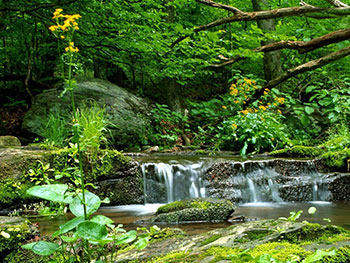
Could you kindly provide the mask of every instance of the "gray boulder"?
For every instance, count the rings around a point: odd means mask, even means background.
[[[147,128],[150,122],[149,117],[150,107],[149,103],[145,100],[110,82],[104,80],[89,78],[78,78],[75,90],[75,100],[78,107],[90,101],[94,101],[99,105],[105,107],[106,111],[106,117],[112,124],[110,128],[111,136],[115,138],[115,144],[123,146],[132,143],[137,143],[144,132]],[[25,116],[23,123],[23,128],[35,134],[42,135],[42,129],[50,113],[58,112],[69,120],[71,111],[71,101],[69,91],[61,97],[63,87],[46,90],[35,97],[35,102]]]

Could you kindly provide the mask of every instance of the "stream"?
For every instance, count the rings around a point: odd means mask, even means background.
[[[123,224],[125,229],[134,229],[141,226],[151,227],[134,222],[152,216],[160,205],[178,200],[199,197],[213,197],[230,199],[238,205],[234,215],[243,215],[247,220],[270,219],[276,219],[280,217],[289,217],[291,211],[304,210],[299,220],[328,224],[323,218],[330,219],[332,224],[350,228],[350,203],[332,200],[333,196],[329,189],[329,174],[318,173],[314,161],[304,159],[280,160],[265,157],[245,158],[226,155],[215,157],[183,156],[156,156],[134,157],[139,162],[144,182],[144,205],[136,205],[101,207],[98,212],[109,217],[117,224]],[[73,217],[70,213],[66,215],[50,219],[46,218],[32,218],[31,221],[39,223],[39,229],[44,235],[49,234],[57,230],[59,225]],[[196,234],[233,224],[225,221],[224,223],[191,223],[174,225],[191,234]],[[307,211],[312,206],[317,209],[315,215],[309,215]],[[160,228],[168,225],[159,224]],[[223,176],[217,179],[216,176]]]

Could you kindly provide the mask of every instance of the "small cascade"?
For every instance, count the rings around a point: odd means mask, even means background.
[[[312,161],[282,160],[259,160],[237,161],[230,160],[217,162],[213,159],[208,158],[204,159],[188,160],[184,159],[166,160],[163,162],[159,159],[155,161],[148,161],[141,164],[141,170],[144,182],[145,203],[167,203],[190,198],[211,196],[212,197],[226,198],[238,203],[282,202],[287,201],[330,201],[332,197],[325,179],[325,175],[318,173]]]
[[[183,162],[173,161],[169,163],[153,162],[145,163],[141,165],[141,170],[144,179],[145,203],[167,203],[179,200],[198,197],[206,197],[206,192],[204,182],[204,174],[210,164],[204,161],[192,162]]]

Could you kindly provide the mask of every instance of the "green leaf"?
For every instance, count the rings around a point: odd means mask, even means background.
[[[317,251],[307,257],[301,262],[304,263],[312,263],[318,261],[322,259],[326,256],[335,256],[337,251],[333,250],[329,252],[321,250],[315,250]]]
[[[307,126],[309,124],[310,120],[308,116],[307,115],[303,115],[300,120],[301,120],[301,122],[303,126]]]
[[[50,242],[43,241],[39,241],[32,247],[32,251],[36,254],[44,256],[48,256],[52,254],[60,247],[58,244]]]
[[[311,214],[315,214],[315,213],[317,209],[315,207],[311,207],[308,209],[308,213]]]
[[[65,199],[64,195],[68,187],[66,184],[54,184],[50,185],[47,185],[35,186],[28,189],[27,192],[30,195],[38,197],[47,200],[56,202],[67,203]]]
[[[33,246],[38,242],[33,242],[31,243],[30,243],[20,246],[24,249],[32,250]]]
[[[136,248],[140,250],[144,249],[147,245],[149,241],[150,237],[145,237],[147,238],[139,238],[135,243]]]
[[[72,243],[78,240],[78,237],[74,235],[75,236],[69,237],[71,236],[63,236],[65,235],[61,236],[61,238],[64,242],[71,243]]]
[[[135,230],[131,230],[133,231],[130,231],[126,233],[122,234],[118,236],[115,244],[117,245],[130,243],[134,241],[137,237],[137,232]]]
[[[305,91],[305,93],[308,93],[318,88],[315,86],[308,86]]]
[[[84,221],[85,221],[84,216],[79,216],[67,222],[62,225],[60,225],[60,229],[53,234],[53,237],[55,237],[62,234],[66,233],[71,230],[75,228],[81,223]]]
[[[94,222],[98,223],[102,225],[113,224],[114,222],[113,220],[103,215],[98,215],[94,216],[91,220],[93,222]]]
[[[313,113],[314,112],[314,108],[307,106],[305,108],[305,112],[309,115]]]
[[[94,194],[88,191],[85,191],[85,195],[86,209],[87,214],[90,215],[97,211],[100,206],[101,202],[100,198]],[[82,201],[83,197],[82,193],[79,193],[73,200],[70,204],[69,207],[71,211],[75,216],[79,217],[84,215],[84,208],[83,203]]]
[[[95,222],[90,221],[87,221],[80,223],[78,226],[76,234],[80,237],[89,240],[102,240],[106,238],[108,234],[107,229],[105,226]]]

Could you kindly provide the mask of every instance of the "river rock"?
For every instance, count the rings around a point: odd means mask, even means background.
[[[348,246],[350,243],[348,236],[350,232],[336,226],[323,226],[316,224],[312,224],[305,222],[296,222],[289,220],[275,219],[277,220],[265,220],[236,224],[226,228],[216,229],[202,234],[186,236],[171,236],[164,239],[152,240],[146,248],[142,250],[131,249],[124,252],[119,253],[114,262],[156,262],[165,262],[169,263],[186,262],[196,262],[200,263],[207,262],[216,263],[221,262],[291,262],[292,257],[300,262],[317,249],[328,249],[335,248],[340,249],[339,253],[341,257],[321,262],[345,262],[348,257],[343,255],[345,249],[346,255],[350,254]],[[276,259],[266,261],[266,254]],[[332,242],[326,241],[333,237]]]
[[[188,222],[216,222],[223,221],[227,220],[234,211],[235,207],[233,203],[228,200],[223,199],[205,198],[195,198],[187,200],[176,201],[163,206],[159,207],[154,218],[151,219],[152,222],[173,223]]]
[[[21,142],[20,141],[17,137],[13,136],[0,136],[0,148],[5,147],[21,146]]]
[[[111,132],[111,136],[115,139],[115,145],[124,146],[137,143],[141,135],[146,131],[150,121],[149,117],[150,107],[149,103],[145,100],[110,82],[104,80],[89,78],[77,78],[77,86],[74,91],[76,103],[78,107],[90,101],[94,101],[106,109],[105,113],[107,120],[112,123],[109,128]],[[35,102],[25,116],[23,122],[23,128],[31,132],[42,136],[42,129],[47,121],[50,112],[58,112],[69,120],[71,109],[71,104],[69,92],[60,97],[63,87],[46,90],[35,97]]]

